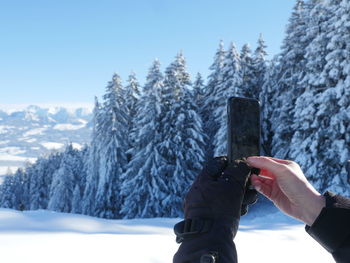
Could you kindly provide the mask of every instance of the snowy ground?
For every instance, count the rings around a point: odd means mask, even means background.
[[[0,262],[10,263],[29,262],[42,263],[47,262],[54,263],[87,262],[160,263],[172,262],[172,257],[178,246],[175,242],[172,227],[179,219],[158,218],[154,219],[122,220],[107,220],[78,215],[67,214],[44,211],[34,211],[22,212],[6,209],[0,209]],[[239,255],[239,262],[260,262],[264,263],[285,262],[313,262],[324,263],[333,262],[332,257],[325,251],[305,233],[303,225],[280,214],[273,211],[264,216],[259,216],[261,209],[242,219],[240,230],[235,239]]]

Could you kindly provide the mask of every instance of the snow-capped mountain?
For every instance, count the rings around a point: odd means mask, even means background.
[[[50,107],[43,107],[31,105],[21,109],[5,109],[0,106],[0,175],[6,174],[9,168],[13,173],[19,167],[24,166],[26,162],[34,162],[37,157],[47,154],[53,150],[58,150],[64,147],[68,143],[72,142],[74,147],[81,148],[84,144],[89,142],[91,130],[90,123],[92,116],[92,108],[72,108],[52,106]]]

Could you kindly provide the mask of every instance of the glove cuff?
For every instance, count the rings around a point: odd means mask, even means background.
[[[176,236],[176,242],[179,243],[188,238],[192,238],[204,233],[206,233],[210,231],[212,227],[213,221],[212,219],[186,219],[174,225],[174,232]]]
[[[238,229],[239,220],[234,220],[231,218],[209,219],[195,218],[193,219],[186,219],[177,223],[174,227],[174,232],[176,236],[176,242],[179,243],[183,242],[185,240],[198,237],[204,234],[211,232],[215,232],[217,228],[227,229],[233,236],[234,239]]]

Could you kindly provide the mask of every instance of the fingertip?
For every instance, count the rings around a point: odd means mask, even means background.
[[[252,175],[250,178],[252,185],[254,186],[258,184],[261,184],[261,182],[258,176],[256,175]]]
[[[257,168],[264,168],[265,164],[266,164],[266,160],[270,159],[269,158],[264,156],[252,156],[247,158],[247,163],[251,166]]]
[[[251,157],[247,157],[247,159],[246,159],[249,164],[252,164],[256,162],[257,160],[258,162],[259,156],[249,156]]]
[[[254,185],[255,190],[258,190],[256,191],[261,192],[262,188],[262,185],[260,181],[259,180],[255,180],[257,181],[254,181],[254,183],[252,182],[253,187]]]
[[[247,160],[248,164],[256,168],[269,170],[270,171],[274,173],[276,173],[280,170],[281,166],[284,166],[284,164],[274,161],[271,157],[263,156],[251,156],[253,157],[248,157]]]

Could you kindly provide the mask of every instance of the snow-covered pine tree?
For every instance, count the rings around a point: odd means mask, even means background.
[[[252,57],[252,64],[254,75],[254,80],[252,84],[251,91],[252,89],[253,98],[255,98],[259,99],[262,91],[262,86],[264,85],[266,77],[267,66],[267,62],[266,58],[267,54],[266,49],[267,47],[264,40],[262,35],[260,35],[258,41],[257,46]]]
[[[217,156],[223,155],[227,155],[227,102],[229,97],[234,96],[243,96],[243,93],[238,88],[241,86],[242,80],[240,69],[240,57],[233,42],[232,42],[229,49],[226,53],[223,68],[222,67],[220,78],[219,76],[220,81],[218,85],[215,90],[213,99],[215,102],[214,115],[215,119],[218,124],[218,129],[215,134],[213,143],[215,147],[214,155]]]
[[[244,44],[241,51],[240,58],[240,71],[239,76],[241,77],[241,81],[237,87],[238,94],[239,93],[241,93],[243,97],[252,98],[259,98],[259,92],[258,90],[254,90],[256,81],[255,71],[251,50],[249,45],[248,44]]]
[[[114,74],[112,79],[107,86],[103,99],[104,99],[102,113],[99,127],[99,132],[101,140],[100,154],[99,173],[98,185],[96,195],[96,204],[94,214],[99,217],[110,218],[118,218],[121,216],[120,211],[122,202],[120,192],[120,178],[126,167],[127,160],[126,156],[127,146],[127,136],[126,132],[127,122],[127,113],[125,99],[125,91],[122,86],[120,78],[118,74]]]
[[[15,187],[14,183],[14,179],[13,175],[6,175],[4,179],[2,184],[0,186],[0,207],[7,208],[12,208],[15,206],[14,195],[14,187]]]
[[[331,180],[326,180],[327,188],[335,192],[350,195],[349,179],[350,177],[346,170],[346,165],[350,157],[349,149],[350,143],[350,58],[350,2],[345,0],[337,1],[334,0],[329,2],[331,15],[329,32],[331,32],[330,42],[327,46],[328,55],[326,57],[326,64],[324,68],[323,74],[327,76],[335,90],[337,104],[340,106],[338,112],[331,117],[330,123],[333,129],[327,129],[328,135],[332,142],[331,146],[334,152],[333,162],[335,161],[334,169],[336,170]],[[324,172],[325,176],[329,172],[333,172],[328,170]],[[328,160],[324,160],[325,165],[329,163]]]
[[[166,196],[168,187],[166,179],[161,176],[159,171],[161,166],[165,162],[159,153],[159,145],[161,142],[161,133],[163,129],[161,125],[161,94],[164,84],[163,76],[160,70],[160,64],[158,60],[155,60],[148,73],[146,83],[143,89],[142,95],[138,103],[135,119],[135,128],[132,135],[135,140],[132,150],[135,154],[132,158],[128,165],[125,173],[123,174],[121,192],[124,200],[122,209],[122,213],[125,218],[136,218],[159,217],[166,216],[162,207],[162,201]]]
[[[22,170],[23,180],[23,184],[22,189],[23,193],[22,194],[24,198],[23,199],[23,210],[30,210],[30,189],[31,174],[29,172],[28,174],[28,169],[22,168],[18,168]]]
[[[206,92],[205,88],[204,81],[201,74],[199,73],[197,73],[196,78],[193,84],[193,93],[194,101],[198,110],[198,112],[202,120],[203,121],[205,117],[204,114],[204,108],[205,92]]]
[[[289,156],[300,164],[307,176],[316,187],[321,188],[319,183],[317,183],[316,174],[311,175],[310,172],[316,172],[315,167],[320,162],[318,154],[314,154],[317,147],[317,140],[314,136],[320,124],[312,125],[315,121],[317,110],[317,98],[318,94],[327,88],[325,81],[320,78],[322,70],[325,64],[326,48],[326,43],[324,40],[326,36],[325,30],[326,26],[325,22],[326,18],[323,5],[319,1],[311,0],[299,5],[299,13],[302,14],[306,29],[299,29],[305,31],[302,33],[304,39],[308,39],[308,43],[305,42],[303,47],[298,46],[299,44],[292,46],[290,52],[299,54],[303,61],[302,66],[298,73],[303,72],[302,79],[299,74],[297,79],[300,91],[298,98],[294,101],[292,115],[293,119],[293,123],[291,127],[294,133],[292,137],[292,144],[289,148]],[[300,48],[304,48],[300,55]],[[321,114],[322,119],[325,114]],[[300,38],[296,40],[300,41]]]
[[[206,84],[203,104],[202,117],[204,130],[207,138],[206,141],[205,155],[207,160],[211,159],[214,155],[214,151],[215,147],[214,142],[214,137],[219,127],[219,120],[216,119],[214,113],[218,106],[219,101],[216,100],[215,94],[218,94],[217,90],[221,84],[222,71],[224,66],[224,62],[226,54],[223,41],[220,41],[219,46],[214,57],[214,62],[209,68],[211,72],[208,77],[207,86]]]
[[[47,159],[43,158],[38,158],[36,162],[32,165],[26,169],[26,173],[30,175],[30,181],[28,182],[29,186],[29,200],[30,210],[45,209],[47,208],[49,198],[50,184],[46,184],[46,180],[47,180],[46,176],[50,176],[52,179],[52,171],[47,171]]]
[[[12,176],[13,176],[13,190],[12,195],[13,193],[13,209],[24,211],[27,207],[28,201],[28,193],[26,190],[26,186],[28,183],[27,177],[25,172],[23,169],[19,168]]]
[[[27,178],[25,173],[23,169],[19,168],[14,174],[8,172],[4,179],[3,183],[0,186],[0,207],[15,209],[19,210],[23,210],[27,209],[28,198],[27,193],[28,193],[25,189],[27,182]]]
[[[271,106],[273,109],[271,118],[272,128],[274,135],[272,139],[272,155],[284,159],[290,159],[289,150],[290,142],[295,130],[292,129],[295,104],[296,99],[303,93],[304,87],[297,84],[304,78],[305,66],[306,62],[305,57],[305,51],[309,41],[305,36],[305,32],[307,32],[307,15],[305,11],[305,3],[301,0],[297,0],[292,13],[286,32],[286,36],[283,42],[282,49],[279,59],[278,67],[279,71],[277,75],[276,83],[278,84],[274,93],[273,102]]]
[[[82,202],[81,191],[79,185],[77,184],[74,189],[73,193],[72,202],[72,208],[71,212],[73,213],[77,213],[78,214],[82,213]]]
[[[72,213],[75,213],[82,214],[83,196],[85,190],[87,178],[87,171],[86,160],[88,159],[89,153],[89,146],[85,145],[82,150],[78,151],[78,160],[76,169],[79,171],[76,175],[76,182],[75,187],[73,192],[72,207]]]
[[[342,30],[349,21],[349,15],[346,10],[346,5],[342,6],[341,0],[333,0],[325,2],[309,1],[310,15],[308,37],[311,41],[306,50],[307,65],[305,70],[306,74],[303,81],[306,85],[306,91],[297,99],[295,114],[295,123],[293,127],[296,131],[292,142],[301,146],[291,148],[291,154],[299,161],[307,176],[320,191],[330,189],[339,193],[349,193],[345,166],[349,156],[349,139],[347,135],[349,130],[349,120],[348,113],[350,80],[347,73],[349,66],[349,56],[343,52],[348,50],[350,33]]]
[[[74,189],[77,184],[77,179],[82,169],[82,164],[80,156],[78,151],[73,148],[72,144],[69,144],[66,148],[63,154],[59,169],[54,172],[52,182],[50,189],[50,197],[48,205],[48,209],[53,211],[64,212],[68,213],[72,211],[72,203],[73,193]]]
[[[263,81],[263,85],[261,86],[261,90],[259,98],[261,106],[261,142],[263,146],[262,149],[262,155],[272,156],[272,139],[274,135],[274,131],[272,129],[272,115],[275,110],[272,106],[274,103],[273,98],[274,100],[274,94],[278,88],[277,79],[277,74],[279,71],[277,62],[277,58],[274,58],[270,63],[266,70],[265,77]]]
[[[140,98],[140,86],[137,80],[136,75],[133,71],[129,76],[128,80],[128,84],[125,88],[126,90],[126,94],[125,98],[127,114],[127,133],[128,137],[127,144],[127,149],[130,150],[135,142],[136,138],[133,138],[132,134],[135,127],[136,106],[137,106],[139,98]],[[130,161],[133,155],[132,151],[128,151],[127,156],[128,157],[128,161]]]
[[[55,152],[44,158],[40,158],[33,164],[26,168],[26,174],[28,175],[29,203],[30,207],[28,208],[31,210],[43,209],[47,209],[52,181],[53,175],[59,168],[61,163],[62,157],[62,153]]]
[[[86,172],[86,180],[81,207],[82,213],[88,215],[94,215],[95,209],[95,200],[98,183],[99,177],[99,170],[101,150],[101,139],[102,141],[100,130],[100,120],[102,117],[101,111],[101,107],[98,101],[97,97],[95,97],[95,104],[93,113],[91,141],[87,156],[84,164]]]
[[[202,168],[203,164],[205,160],[205,154],[204,150],[205,146],[205,134],[203,130],[203,123],[201,118],[199,114],[198,115],[199,110],[197,105],[193,97],[193,93],[187,88],[185,88],[183,93],[183,97],[180,97],[180,107],[184,110],[182,114],[183,114],[184,118],[179,115],[177,123],[178,129],[182,132],[178,134],[183,138],[181,142],[183,145],[184,160],[180,159],[183,163],[182,170],[189,172],[184,174],[189,178],[189,186],[185,181],[185,187],[189,187],[196,175]],[[186,193],[188,189],[184,188],[183,190],[182,197]],[[182,175],[175,178],[183,181]]]
[[[194,174],[198,171],[202,164],[202,156],[204,157],[202,146],[203,140],[202,124],[194,103],[189,91],[191,84],[190,77],[186,70],[186,64],[184,56],[181,52],[176,57],[175,61],[169,65],[165,72],[165,76],[163,98],[163,108],[164,116],[162,120],[162,129],[161,134],[162,142],[160,146],[160,154],[167,163],[160,168],[160,175],[167,181],[168,189],[168,195],[162,202],[162,208],[166,215],[170,217],[182,216],[182,206],[184,195],[194,178]]]

